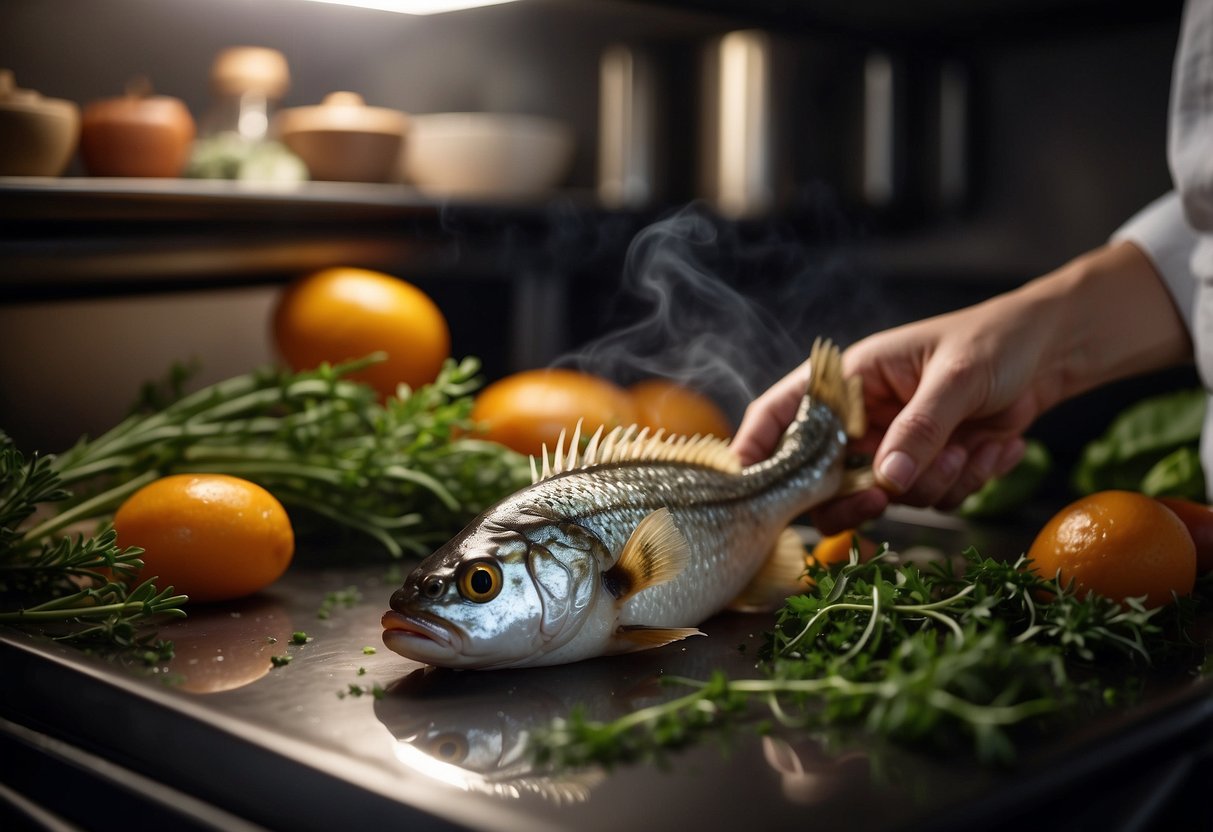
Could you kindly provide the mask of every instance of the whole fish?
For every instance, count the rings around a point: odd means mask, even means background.
[[[480,669],[548,665],[656,647],[700,633],[695,626],[733,602],[740,608],[768,605],[795,590],[805,568],[803,543],[788,524],[811,507],[860,485],[871,472],[850,471],[844,466],[848,439],[864,432],[862,394],[856,380],[843,379],[839,350],[820,340],[810,353],[811,379],[797,416],[772,458],[743,469],[726,442],[711,437],[667,438],[631,428],[596,433],[582,451],[578,431],[565,451],[563,434],[552,457],[544,448],[542,470],[531,460],[535,482],[489,509],[423,561],[392,596],[382,620],[384,645],[406,657],[437,666]]]

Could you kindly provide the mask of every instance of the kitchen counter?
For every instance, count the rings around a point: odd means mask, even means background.
[[[611,718],[678,694],[682,689],[658,684],[663,674],[704,678],[717,667],[734,677],[754,676],[753,660],[770,616],[725,614],[705,623],[707,637],[653,651],[553,668],[481,673],[426,669],[381,647],[379,618],[398,579],[382,565],[312,566],[307,552],[280,582],[253,599],[198,608],[160,631],[177,648],[171,662],[112,662],[12,630],[0,630],[0,758],[17,763],[0,780],[0,801],[91,828],[109,828],[123,807],[182,828],[316,830],[353,827],[406,829],[557,830],[792,828],[810,823],[820,829],[1004,828],[1030,814],[1037,829],[1063,819],[1083,827],[1140,812],[1201,765],[1213,735],[1213,679],[1161,683],[1142,702],[1029,743],[1012,769],[980,768],[965,756],[952,759],[883,746],[857,732],[845,751],[827,751],[818,738],[792,732],[762,736],[744,728],[670,756],[666,763],[558,772],[537,770],[524,752],[528,735],[581,704],[591,718]],[[987,554],[1014,555],[1020,538],[1004,529],[978,531],[920,512],[884,525],[890,540],[903,547],[924,543],[955,552],[972,541]]]

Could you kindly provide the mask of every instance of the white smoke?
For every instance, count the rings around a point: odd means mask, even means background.
[[[765,224],[744,225],[721,220],[697,203],[639,231],[629,246],[616,305],[623,324],[554,363],[574,367],[627,384],[646,377],[668,378],[715,398],[736,423],[747,402],[803,359],[814,336],[828,336],[844,344],[871,321],[871,305],[834,245],[820,245],[788,229]]]

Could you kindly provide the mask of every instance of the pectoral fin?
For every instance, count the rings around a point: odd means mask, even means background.
[[[616,631],[611,643],[611,653],[623,653],[640,651],[654,648],[691,637],[705,634],[695,628],[663,628],[639,626],[620,626]]]
[[[604,584],[620,603],[643,590],[672,580],[686,567],[690,557],[689,543],[675,525],[668,509],[661,508],[646,516],[637,526],[623,548],[617,562],[603,574]]]
[[[775,609],[790,595],[803,591],[809,585],[805,578],[807,553],[802,539],[792,528],[784,530],[778,538],[769,558],[748,585],[728,606],[730,610],[742,612],[763,612]]]

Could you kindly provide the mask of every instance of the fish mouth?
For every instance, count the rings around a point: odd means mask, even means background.
[[[450,624],[423,613],[389,610],[383,614],[381,621],[384,631],[382,636],[385,646],[404,657],[430,663],[444,660],[448,661],[460,655],[463,640]]]

